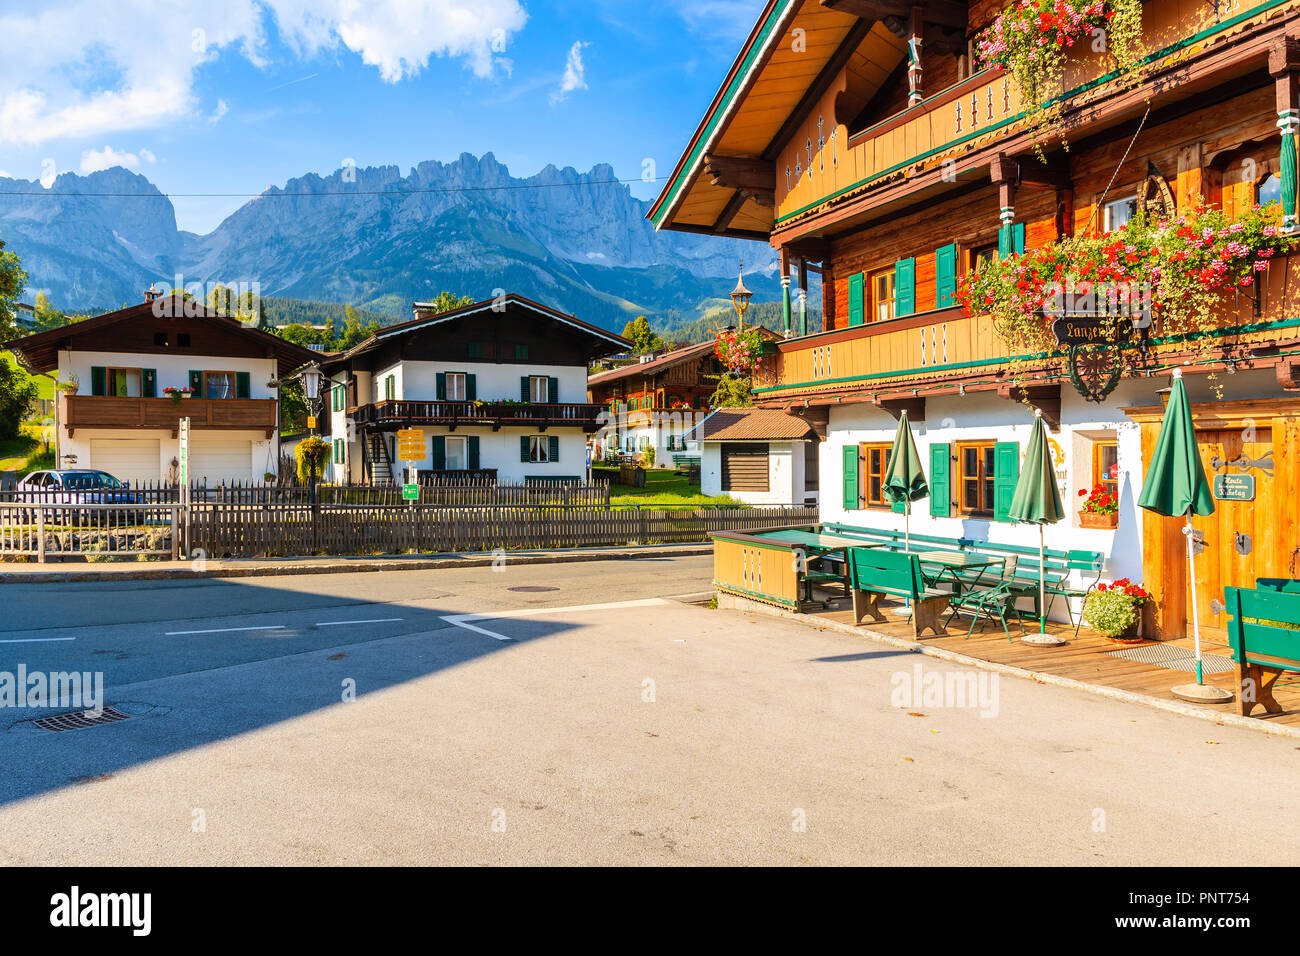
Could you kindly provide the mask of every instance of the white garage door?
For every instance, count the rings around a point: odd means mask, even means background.
[[[252,445],[249,439],[224,439],[203,436],[191,439],[191,451],[190,472],[193,482],[213,484],[223,481],[250,481]]]
[[[104,471],[124,481],[157,481],[161,478],[160,445],[159,439],[90,439],[90,468]]]

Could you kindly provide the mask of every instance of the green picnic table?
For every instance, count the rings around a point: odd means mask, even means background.
[[[965,583],[972,588],[978,586],[988,568],[1004,564],[1005,558],[972,552],[925,551],[913,552],[923,565],[939,566],[939,571],[928,581],[932,585],[940,583],[946,574],[956,592],[960,593],[963,583],[957,572],[973,571],[977,573],[974,579]]]

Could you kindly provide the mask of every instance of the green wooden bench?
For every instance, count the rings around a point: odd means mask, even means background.
[[[913,632],[918,639],[924,630],[929,629],[938,636],[947,633],[941,618],[949,603],[951,593],[926,586],[917,557],[912,554],[899,553],[877,548],[847,548],[855,625],[860,625],[864,616],[870,614],[876,622],[887,620],[879,608],[879,601],[886,596],[903,598],[911,602]]]
[[[1259,579],[1255,589],[1227,587],[1225,591],[1226,610],[1229,616],[1228,635],[1236,665],[1238,713],[1247,717],[1256,704],[1261,704],[1268,714],[1282,713],[1283,709],[1274,698],[1273,687],[1284,671],[1300,672],[1300,582],[1281,579]]]
[[[697,475],[701,469],[701,456],[697,454],[688,454],[674,453],[672,457],[675,472],[680,474],[691,475]]]

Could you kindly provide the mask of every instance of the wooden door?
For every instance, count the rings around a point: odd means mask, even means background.
[[[1196,558],[1196,592],[1202,633],[1211,640],[1226,643],[1226,616],[1222,610],[1215,612],[1213,603],[1223,606],[1225,587],[1254,587],[1256,577],[1283,576],[1286,569],[1277,567],[1279,516],[1283,505],[1294,507],[1295,503],[1277,501],[1277,479],[1257,469],[1246,471],[1233,467],[1226,474],[1251,474],[1255,479],[1255,498],[1251,501],[1215,500],[1216,512],[1208,517],[1193,516],[1192,526],[1204,535],[1206,547]],[[1256,461],[1274,450],[1272,428],[1265,425],[1246,429],[1198,431],[1197,438],[1206,475],[1213,487],[1215,474],[1223,474],[1223,463],[1243,455]],[[1239,535],[1249,537],[1248,553],[1240,553],[1246,546],[1245,538],[1241,538],[1243,549],[1238,548]],[[1191,591],[1188,587],[1187,610],[1190,635]],[[1217,457],[1221,469],[1217,473],[1212,461]]]

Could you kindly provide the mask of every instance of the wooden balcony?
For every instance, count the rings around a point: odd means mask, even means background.
[[[936,310],[777,342],[773,353],[766,355],[754,381],[756,399],[763,404],[789,404],[794,400],[830,405],[852,396],[853,401],[905,399],[920,389],[920,394],[1004,386],[1011,354],[989,315],[966,316],[960,307]],[[1225,295],[1216,329],[1193,342],[1163,338],[1157,324],[1149,344],[1151,358],[1164,366],[1176,361],[1196,372],[1276,368],[1278,380],[1287,389],[1299,387],[1300,357],[1287,354],[1300,348],[1300,259],[1299,255],[1274,259],[1256,298],[1253,290]],[[1030,361],[1042,358],[1044,368],[1051,369],[1053,358],[1046,353],[1016,357]]]
[[[184,399],[73,395],[65,395],[62,421],[71,436],[77,428],[138,429],[142,428],[169,429],[176,435],[180,418],[189,417],[193,429],[236,430],[264,430],[268,439],[273,436],[277,427],[277,402],[273,399]]]
[[[930,187],[942,194],[953,182],[970,182],[987,177],[987,164],[964,158],[973,151],[993,152],[1012,146],[1012,152],[1028,151],[1028,141],[1010,143],[1025,133],[1024,112],[1019,91],[1010,74],[997,67],[983,70],[865,129],[853,131],[841,126],[837,143],[828,142],[809,156],[806,176],[776,176],[774,234],[794,238],[810,232],[810,221],[828,213],[829,204],[853,204],[856,197],[878,190],[880,204],[903,199],[914,202],[917,190]],[[1268,46],[1255,39],[1243,43],[1240,33],[1265,22],[1282,0],[1241,0],[1220,13],[1213,4],[1195,8],[1179,0],[1147,0],[1143,5],[1143,34],[1149,70],[1179,69],[1162,81],[1162,90],[1183,85],[1196,88],[1213,82],[1186,64],[1189,57],[1207,56],[1212,50],[1231,45],[1206,70],[1238,69],[1241,63],[1256,62],[1263,68]],[[1091,44],[1079,44],[1065,62],[1064,99],[1087,110],[1077,123],[1112,123],[1124,111],[1141,113],[1150,89],[1130,90],[1115,86],[1112,59],[1091,51]],[[807,141],[808,129],[793,137],[789,162],[793,164]],[[941,168],[949,160],[957,164],[949,170]],[[812,142],[817,142],[817,129],[811,129]]]
[[[540,431],[555,426],[577,426],[588,432],[595,432],[608,412],[606,405],[578,403],[533,403],[387,400],[350,409],[348,413],[358,427],[368,426],[383,431],[412,426],[426,425],[443,426],[453,429],[460,426],[485,425],[495,431],[504,426],[537,427]]]

